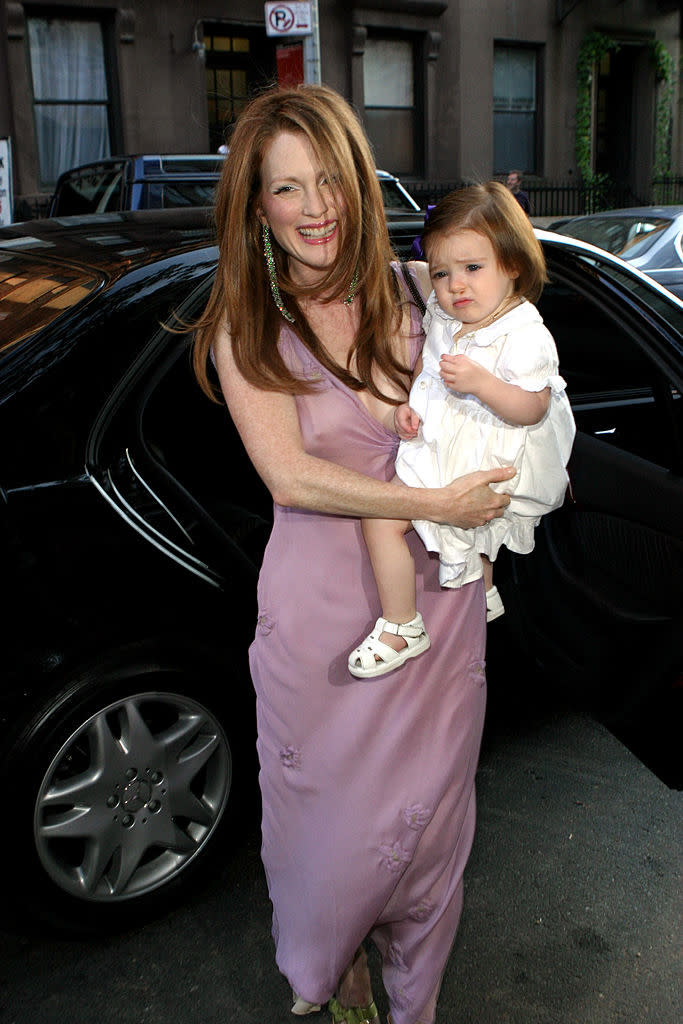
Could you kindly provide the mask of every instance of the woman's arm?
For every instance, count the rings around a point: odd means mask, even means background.
[[[411,488],[381,481],[308,454],[303,447],[295,401],[291,395],[261,390],[246,382],[235,365],[228,332],[224,328],[218,331],[214,347],[218,373],[231,416],[253,465],[277,504],[332,514],[373,518],[422,519],[450,523],[466,528],[478,526],[500,516],[510,500],[507,495],[493,492],[488,484],[510,479],[515,472],[510,468],[468,474],[447,487],[436,489]]]
[[[540,422],[547,411],[550,399],[550,390],[549,386],[538,392],[527,391],[517,385],[502,380],[465,355],[444,355],[441,359],[441,375],[445,383],[451,390],[474,395],[500,418],[517,425],[532,425]]]

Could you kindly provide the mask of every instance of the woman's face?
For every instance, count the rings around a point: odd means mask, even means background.
[[[289,272],[293,280],[305,284],[313,284],[330,269],[338,253],[341,221],[345,214],[345,205],[340,191],[334,189],[334,183],[327,180],[308,140],[301,133],[281,132],[273,138],[265,150],[261,166],[261,188],[258,214],[262,223],[267,223],[276,240],[289,257]]]

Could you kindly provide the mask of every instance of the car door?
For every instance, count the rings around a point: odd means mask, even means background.
[[[683,522],[683,453],[681,443],[681,335],[683,307],[611,263],[572,251],[572,246],[546,245],[550,280],[538,307],[555,338],[578,429],[569,468],[570,486],[563,507],[540,521],[534,554],[507,558],[502,586],[507,612],[507,627],[545,673],[546,681],[602,710],[612,721],[630,719],[674,688],[680,676],[683,546],[680,527]]]
[[[495,573],[507,614],[489,629],[489,659],[494,690],[509,674],[509,664],[524,654],[554,687],[623,715],[669,684],[680,663],[680,644],[683,496],[681,435],[681,307],[638,277],[636,291],[596,260],[574,255],[571,243],[548,251],[551,279],[539,307],[557,341],[562,372],[568,383],[578,430],[570,466],[571,490],[563,507],[542,520],[532,555],[500,554]],[[241,588],[244,615],[253,614],[256,575],[269,530],[272,502],[249,462],[225,407],[213,404],[198,391],[187,352],[191,337],[160,332],[116,395],[117,420],[127,419],[125,457],[110,463],[109,476],[136,514],[138,527],[169,556],[220,588]],[[198,314],[207,298],[206,284],[179,311],[187,321]],[[108,433],[120,433],[114,422]]]

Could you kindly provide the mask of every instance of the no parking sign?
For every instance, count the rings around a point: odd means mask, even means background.
[[[268,36],[309,35],[313,33],[311,2],[266,2],[265,7],[266,32]]]

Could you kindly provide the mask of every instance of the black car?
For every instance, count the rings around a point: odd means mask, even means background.
[[[193,380],[185,322],[192,321],[206,302],[216,263],[208,210],[190,209],[27,222],[0,230],[0,542],[5,600],[0,701],[1,779],[11,809],[2,844],[6,898],[62,921],[107,925],[149,911],[198,877],[239,827],[239,795],[255,800],[254,701],[245,658],[256,615],[255,585],[273,502],[250,465],[226,409],[207,400]],[[579,430],[570,466],[571,490],[563,507],[543,519],[532,556],[500,556],[496,578],[508,613],[488,630],[492,691],[515,685],[513,665],[541,671],[551,689],[599,702],[613,714],[653,705],[679,677],[680,665],[683,492],[681,419],[683,303],[614,257],[569,238],[539,232],[552,276],[539,306],[558,344]]]

